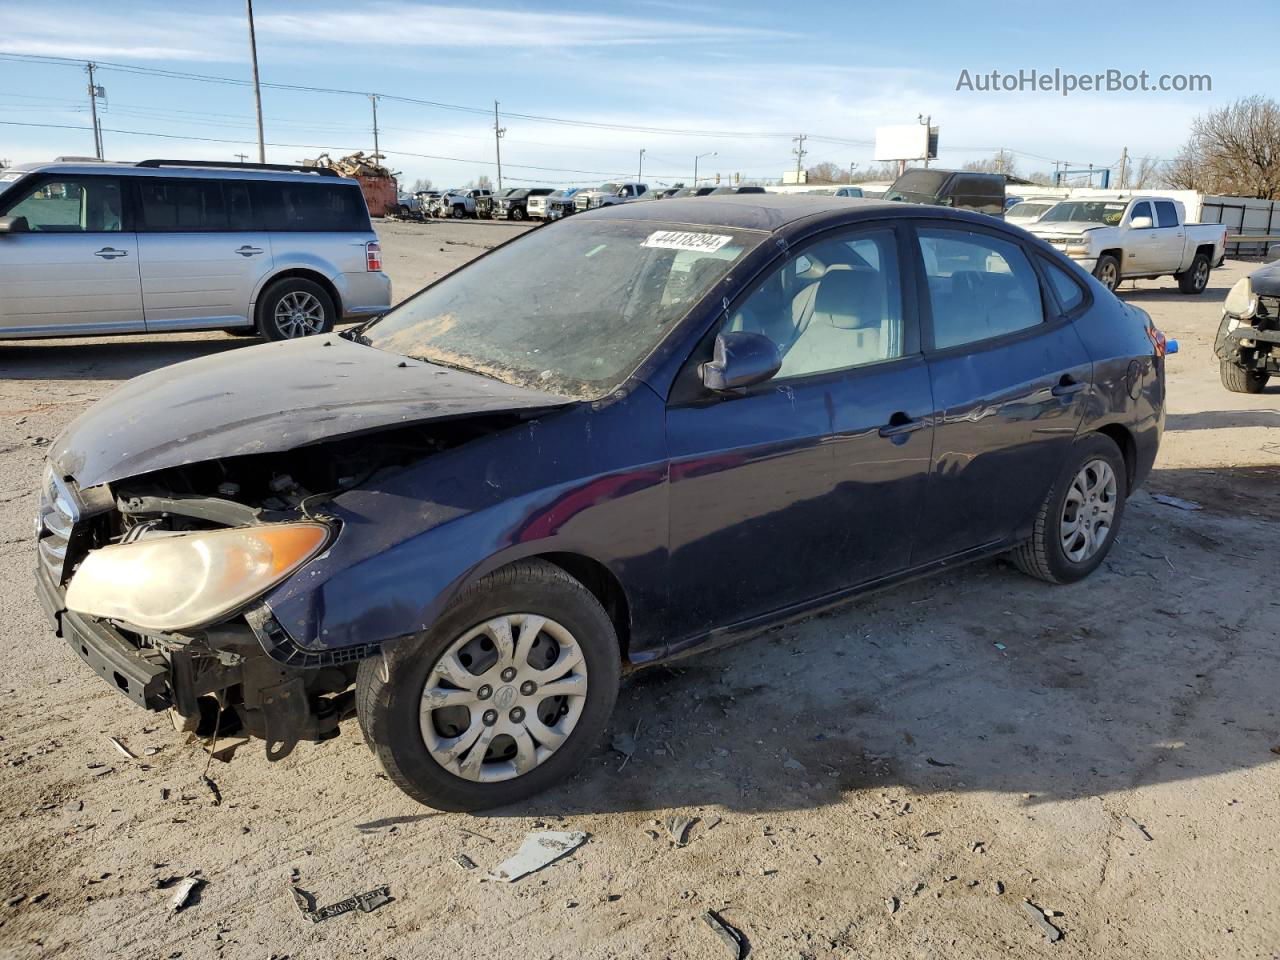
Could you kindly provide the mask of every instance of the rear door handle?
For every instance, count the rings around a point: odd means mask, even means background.
[[[1063,376],[1059,383],[1052,388],[1051,392],[1054,397],[1066,397],[1071,396],[1085,389],[1088,384],[1076,380],[1069,376]]]
[[[104,247],[93,254],[104,259],[113,259],[119,257],[123,257],[128,255],[128,251],[116,249],[111,247]]]
[[[254,247],[247,245],[243,245],[235,251],[238,254],[247,258],[248,257],[261,254],[264,252],[261,248]]]
[[[923,418],[911,418],[901,411],[893,414],[890,418],[889,423],[879,428],[879,436],[885,438],[895,438],[904,436],[910,433],[924,428],[927,424]]]

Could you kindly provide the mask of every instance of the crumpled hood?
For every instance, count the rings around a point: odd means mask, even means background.
[[[1273,297],[1280,296],[1280,262],[1276,262],[1249,274],[1250,288],[1255,295]]]
[[[132,379],[75,419],[53,443],[49,458],[84,487],[214,458],[283,451],[327,439],[419,423],[522,410],[550,409],[573,402],[567,398],[401,357],[332,334],[238,349],[169,366]]]

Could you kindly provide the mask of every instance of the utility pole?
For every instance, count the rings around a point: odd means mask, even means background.
[[[928,116],[918,115],[918,121],[926,126],[926,148],[924,152],[923,163],[924,170],[929,168],[929,150],[932,132],[931,123],[931,115]]]
[[[507,129],[499,126],[499,111],[498,113],[499,102],[495,99],[494,106],[494,117],[495,147],[497,163],[497,189],[500,193],[502,189],[502,178],[501,163],[500,142]]]
[[[379,149],[379,139],[377,113],[377,105],[378,97],[374,94],[369,95],[372,107],[373,128],[374,150],[374,158],[375,162],[379,161],[381,157]]]
[[[643,160],[645,152],[645,148],[641,148],[639,152],[639,163],[637,181],[642,183],[643,179],[642,170],[643,172]]]
[[[88,91],[90,100],[94,139],[95,155],[98,160],[104,160],[104,153],[101,132],[96,107],[96,102],[101,88],[96,85],[94,76],[95,64],[88,61],[86,68],[88,75]]]
[[[856,162],[851,162],[849,166],[849,183],[853,183],[854,177],[854,173],[856,166]]]
[[[256,112],[258,143],[258,155],[260,163],[266,163],[261,98],[253,12],[253,0],[246,0],[248,20],[253,82]]]
[[[1127,160],[1127,146],[1122,149],[1122,155],[1119,166],[1119,186],[1122,190],[1126,188]]]
[[[804,142],[808,137],[802,134],[792,138],[797,145],[792,151],[796,156],[796,184],[803,182],[801,177],[803,169],[803,159],[807,152],[804,148]]]
[[[246,162],[248,159],[248,155],[243,153],[235,154],[236,158],[242,163]]]
[[[718,155],[716,151],[711,152],[698,155],[695,155],[694,162],[694,166],[693,187],[697,188],[698,182],[698,164],[700,159],[707,157],[714,157]]]

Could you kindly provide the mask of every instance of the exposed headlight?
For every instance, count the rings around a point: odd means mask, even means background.
[[[90,552],[73,577],[66,594],[67,609],[83,614],[116,620],[147,630],[176,631],[207,625],[232,612],[287,578],[322,549],[331,533],[326,525],[314,521],[227,529],[156,537],[128,544],[110,545]]]
[[[1249,278],[1245,277],[1236,282],[1228,294],[1224,303],[1224,310],[1230,316],[1247,319],[1255,315],[1257,307],[1257,298],[1252,292]]]

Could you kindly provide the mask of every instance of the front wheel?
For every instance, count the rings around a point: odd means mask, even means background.
[[[1056,584],[1072,583],[1086,577],[1102,563],[1114,542],[1123,515],[1127,494],[1127,472],[1124,459],[1115,442],[1103,434],[1090,434],[1077,442],[1061,475],[1047,494],[1035,518],[1031,538],[1011,552],[1011,557],[1016,566],[1025,574]]]
[[[526,219],[526,213],[522,208],[516,207],[511,212],[510,216],[512,220],[518,221],[522,221]]]
[[[1197,295],[1203,292],[1207,285],[1209,279],[1211,266],[1208,255],[1199,252],[1194,259],[1190,267],[1185,271],[1175,275],[1180,291],[1185,294]]]
[[[620,674],[619,647],[613,625],[599,602],[583,585],[556,566],[542,561],[523,561],[501,569],[467,587],[427,631],[401,642],[384,656],[362,661],[357,677],[357,710],[364,736],[392,781],[416,801],[442,810],[469,811],[509,805],[545,790],[575,771],[603,733],[616,699]]]
[[[455,205],[452,209],[452,215],[454,219],[463,219],[466,214],[464,206],[460,205]]]
[[[1220,379],[1224,387],[1232,392],[1254,394],[1261,393],[1269,381],[1270,373],[1266,371],[1252,370],[1246,369],[1226,360],[1220,360]]]
[[[1094,270],[1094,276],[1109,291],[1114,292],[1120,282],[1120,273],[1119,262],[1114,255],[1106,254],[1099,258]]]

